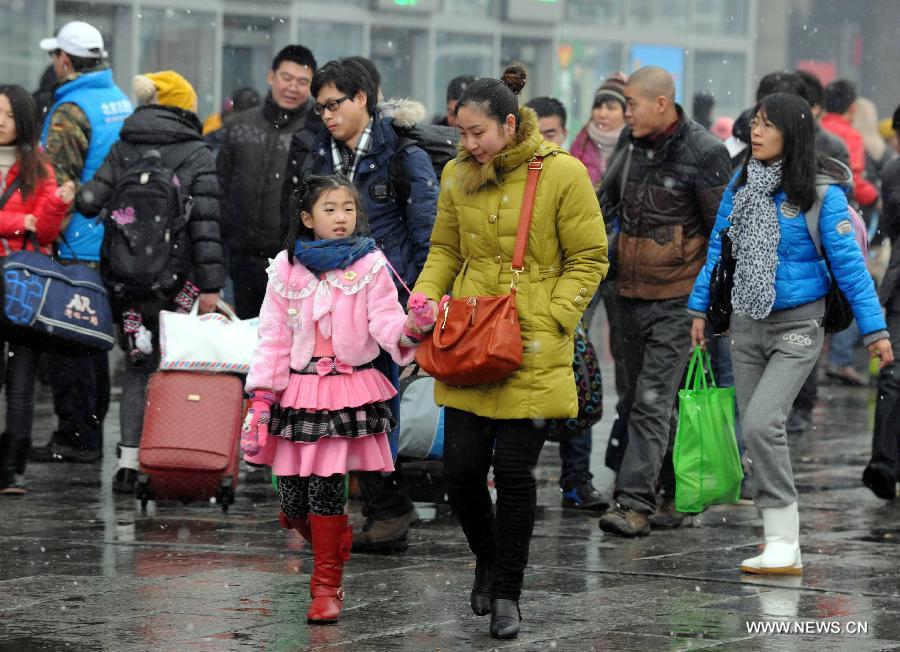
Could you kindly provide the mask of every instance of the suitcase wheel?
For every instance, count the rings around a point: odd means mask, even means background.
[[[219,489],[216,494],[216,500],[220,505],[223,513],[227,513],[229,508],[235,501],[235,492],[233,488],[233,481],[230,477],[222,480]]]

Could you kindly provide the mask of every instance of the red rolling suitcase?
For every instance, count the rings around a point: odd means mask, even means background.
[[[225,512],[234,501],[239,461],[239,437],[244,411],[243,382],[238,376],[175,371],[161,371],[152,375],[149,381],[143,430],[139,454],[140,472],[135,493],[144,509],[150,499],[208,500],[214,496]]]

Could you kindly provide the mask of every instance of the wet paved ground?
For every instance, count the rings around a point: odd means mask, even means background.
[[[227,517],[211,504],[162,503],[143,516],[132,499],[111,496],[117,418],[116,405],[109,417],[106,458],[99,465],[30,465],[28,497],[0,500],[0,650],[477,650],[486,649],[557,650],[626,649],[855,650],[900,649],[900,504],[878,501],[858,480],[867,456],[875,390],[822,386],[815,430],[791,441],[800,496],[804,578],[762,579],[740,574],[738,561],[753,554],[762,538],[761,523],[753,506],[715,507],[703,515],[695,526],[631,541],[602,534],[594,517],[561,511],[557,486],[558,448],[548,443],[540,467],[539,511],[522,602],[523,622],[520,638],[502,643],[489,638],[487,618],[476,618],[467,607],[473,562],[460,531],[448,517],[433,518],[433,508],[421,509],[426,519],[411,530],[409,552],[393,556],[354,556],[348,564],[345,614],[339,625],[311,627],[305,623],[311,555],[297,535],[277,528],[275,492],[266,484],[243,484]],[[610,418],[597,425],[593,465],[598,486],[608,491],[613,477],[601,466]],[[809,633],[769,635],[747,631],[753,622],[788,623]],[[35,443],[45,441],[54,422],[47,400],[40,402]]]

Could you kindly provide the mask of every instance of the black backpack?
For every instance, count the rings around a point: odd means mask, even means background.
[[[117,181],[102,215],[105,228],[101,249],[101,272],[106,285],[116,297],[142,298],[147,297],[172,297],[180,288],[190,267],[189,242],[187,227],[193,202],[184,197],[174,171],[187,159],[206,145],[195,141],[170,150],[165,158],[155,148],[142,153],[134,145],[125,156],[127,170]]]
[[[411,145],[417,146],[425,152],[431,160],[436,175],[439,183],[444,168],[448,162],[456,157],[458,151],[459,131],[454,127],[430,124],[425,123],[404,127],[393,126],[399,137],[396,152],[390,162],[389,173],[394,196],[401,204],[405,204],[410,192],[410,180],[404,165],[398,154]]]

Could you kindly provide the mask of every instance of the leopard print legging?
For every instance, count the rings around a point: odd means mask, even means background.
[[[278,476],[278,490],[282,511],[290,518],[302,518],[310,514],[321,516],[335,516],[343,514],[346,501],[344,486],[345,475],[341,474],[336,474],[328,477],[311,476],[307,477],[293,476]]]

